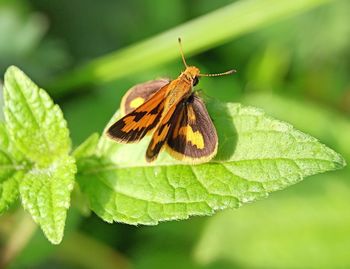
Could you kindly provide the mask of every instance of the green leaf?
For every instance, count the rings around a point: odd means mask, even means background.
[[[4,112],[8,130],[20,151],[31,161],[43,166],[44,167],[48,165],[60,156],[68,154],[70,147],[69,133],[62,112],[59,107],[55,105],[47,93],[36,85],[20,70],[16,67],[12,66],[5,73],[4,95],[5,105]]]
[[[9,137],[5,125],[2,123],[0,123],[0,213],[1,213],[11,206],[18,198],[18,180],[23,177],[24,171],[26,169],[28,169],[27,164],[24,159],[21,153],[17,151]]]
[[[7,178],[7,179],[0,183],[0,214],[7,210],[18,198],[19,193],[18,190],[18,178],[24,176],[18,172]]]
[[[138,72],[156,66],[174,59],[179,59],[179,54],[177,40],[178,37],[182,37],[184,41],[186,55],[194,54],[209,49],[227,42],[242,35],[264,27],[269,24],[285,19],[287,17],[295,15],[325,4],[332,1],[326,0],[280,1],[279,0],[249,0],[245,1],[237,1],[203,16],[192,20],[158,35],[96,59],[69,73],[52,84],[56,89],[55,93],[60,94],[86,83],[92,83],[105,82]]]
[[[272,196],[271,198],[256,204],[247,206],[238,211],[228,211],[211,218],[206,226],[194,252],[196,260],[204,266],[222,260],[229,262],[233,265],[239,264],[241,268],[263,268],[279,268],[290,268],[297,269],[312,268],[316,269],[327,268],[350,268],[350,258],[349,254],[350,242],[348,238],[350,231],[350,225],[349,204],[350,190],[348,182],[348,175],[343,173],[336,173],[338,177],[325,175],[315,177],[300,186]],[[240,247],[232,247],[233,244]]]
[[[7,71],[5,75],[4,94],[5,105],[4,109],[7,129],[14,144],[18,149],[31,164],[31,169],[19,180],[19,191],[24,208],[29,211],[33,218],[41,227],[46,236],[52,243],[57,244],[62,240],[67,210],[70,205],[70,194],[74,185],[74,176],[76,172],[75,159],[69,155],[71,141],[62,112],[43,89],[39,89],[25,74],[13,65]]]
[[[150,165],[143,159],[148,142],[146,138],[138,144],[121,145],[102,136],[99,146],[98,155],[85,160],[80,165],[77,178],[82,190],[88,198],[93,211],[106,221],[110,222],[115,221],[133,224],[156,224],[160,221],[187,218],[192,215],[209,215],[220,209],[237,207],[245,203],[267,196],[270,192],[282,189],[298,182],[307,176],[344,167],[345,163],[341,156],[320,143],[316,139],[298,131],[288,124],[268,117],[260,110],[231,103],[223,104],[207,104],[219,136],[219,147],[217,156],[212,162],[198,165],[186,165],[169,157],[165,152],[161,153],[158,160]]]
[[[99,133],[95,133],[90,136],[80,145],[74,150],[73,155],[76,159],[78,168],[80,166],[80,162],[86,158],[92,156],[96,153],[96,149],[99,141]],[[74,189],[72,193],[72,204],[79,210],[81,214],[85,216],[89,216],[91,212],[86,196],[81,192],[79,184],[75,183]]]
[[[80,159],[82,158],[91,156],[95,154],[96,149],[99,139],[99,134],[97,133],[95,133],[90,136],[80,145],[74,150],[73,155],[76,159]]]
[[[66,212],[70,205],[70,194],[74,186],[74,176],[76,168],[74,158],[67,156],[59,159],[46,168],[35,167],[25,175],[24,179],[20,183],[20,194],[24,208],[29,211],[33,218],[41,227],[47,237],[52,243],[57,244],[62,240],[66,217]]]

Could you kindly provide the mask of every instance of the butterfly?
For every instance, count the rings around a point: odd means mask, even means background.
[[[196,164],[206,162],[210,160],[216,155],[218,146],[218,139],[216,130],[210,117],[203,101],[194,89],[198,83],[200,77],[207,76],[220,76],[234,73],[235,69],[223,73],[213,74],[201,74],[199,69],[194,66],[188,66],[185,59],[181,44],[181,39],[179,38],[180,51],[185,70],[174,80],[163,79],[155,80],[134,86],[126,93],[122,99],[121,106],[121,111],[124,116],[108,128],[106,134],[112,139],[120,143],[137,143],[148,134],[153,133],[152,137],[146,152],[146,160],[150,162],[154,161],[164,147],[168,153],[176,159],[189,163]]]

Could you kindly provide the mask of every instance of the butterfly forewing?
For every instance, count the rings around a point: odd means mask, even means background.
[[[181,112],[174,122],[174,126],[170,134],[167,139],[167,149],[170,154],[177,159],[194,163],[206,162],[215,156],[217,150],[218,140],[216,130],[207,111],[204,103],[200,97],[199,98],[194,92],[184,103]]]
[[[156,92],[164,86],[168,84],[170,80],[168,79],[157,79],[159,80],[154,80],[150,81],[140,84],[136,85],[126,92],[122,99],[120,108],[121,110],[122,115],[125,115],[131,112],[151,98]]]
[[[162,116],[163,111],[164,107],[164,101],[166,96],[167,90],[168,85],[165,85],[155,93],[153,95],[150,99],[123,117],[111,126],[107,131],[108,136],[115,140],[119,142],[129,143],[136,142],[140,141],[145,135],[157,126]]]
[[[176,105],[174,105],[170,107],[167,113],[163,118],[157,127],[157,128],[154,133],[151,140],[146,152],[146,159],[149,163],[150,162],[156,159],[159,153],[165,144],[172,131],[174,128],[174,122],[175,124],[177,118],[179,117],[183,110],[183,102],[181,102]]]

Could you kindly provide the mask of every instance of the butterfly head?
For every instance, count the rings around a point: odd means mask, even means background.
[[[199,77],[200,71],[197,67],[193,66],[188,66],[184,72],[185,75],[188,80],[191,81],[191,82],[193,86],[197,85],[199,81]]]
[[[197,85],[199,81],[199,77],[204,77],[202,76],[209,77],[220,76],[224,75],[228,75],[236,72],[236,70],[232,70],[234,69],[222,73],[208,74],[200,74],[200,72],[198,68],[194,66],[188,66],[185,59],[181,43],[181,39],[179,37],[178,40],[180,48],[180,51],[183,63],[187,69],[183,72],[187,78],[188,79],[191,81],[193,86]]]

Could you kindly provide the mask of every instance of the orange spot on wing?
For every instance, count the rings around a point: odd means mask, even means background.
[[[131,115],[127,117],[123,120],[125,124],[125,126],[121,129],[122,131],[127,133],[131,131],[140,130],[146,128],[154,122],[157,116],[156,114],[149,114],[144,116],[137,122],[134,121],[135,118],[136,117]]]

